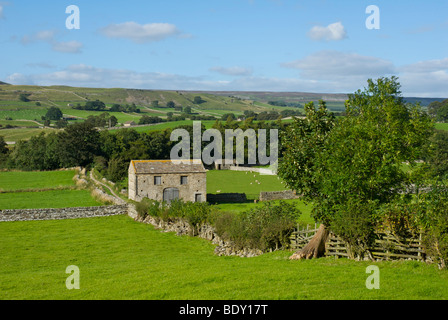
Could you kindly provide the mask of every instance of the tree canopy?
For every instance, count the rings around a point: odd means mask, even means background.
[[[344,239],[352,247],[352,253],[361,253],[369,242],[376,223],[376,215],[382,205],[394,200],[401,192],[405,191],[411,182],[411,175],[405,173],[401,168],[403,162],[414,163],[422,157],[422,147],[433,132],[433,125],[428,116],[419,106],[406,104],[401,96],[400,87],[397,77],[368,80],[367,87],[350,95],[346,103],[346,116],[336,120],[327,109],[323,101],[317,110],[312,102],[305,106],[306,119],[296,119],[284,134],[284,152],[279,162],[279,176],[283,178],[289,186],[314,204],[313,215],[316,221],[324,224]]]

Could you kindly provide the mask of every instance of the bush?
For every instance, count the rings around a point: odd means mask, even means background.
[[[289,237],[291,233],[297,225],[297,220],[301,213],[294,205],[281,202],[276,206],[269,202],[264,203],[262,207],[250,210],[240,214],[214,211],[208,203],[202,203],[184,202],[180,200],[173,201],[169,204],[147,199],[145,199],[136,205],[136,209],[140,217],[143,219],[148,215],[162,219],[164,221],[169,221],[175,218],[181,218],[186,220],[192,227],[195,232],[202,223],[209,223],[214,227],[215,231],[222,239],[231,241],[239,248],[247,247],[264,251],[289,247]]]
[[[368,202],[357,199],[349,199],[346,203],[334,206],[333,222],[331,222],[330,229],[347,243],[347,250],[350,258],[362,258],[372,244],[375,238],[375,230],[377,215],[377,204],[373,201]]]
[[[433,185],[431,191],[430,191],[421,195],[421,201],[419,208],[419,221],[423,231],[423,240],[427,254],[437,262],[441,268],[446,268],[446,263],[448,260],[448,187],[447,183],[440,183]]]
[[[301,213],[293,204],[281,202],[277,205],[272,204],[272,202],[265,202],[262,207],[253,209],[239,214],[230,213],[226,213],[219,215],[215,215],[212,223],[218,235],[224,239],[233,241],[236,246],[243,247],[248,247],[265,251],[289,247],[289,237],[291,233],[297,225],[297,220]]]

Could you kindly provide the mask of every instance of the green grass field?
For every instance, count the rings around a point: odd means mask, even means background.
[[[287,189],[282,182],[277,176],[266,175],[262,175],[258,173],[224,170],[211,170],[207,172],[207,192],[212,194],[223,193],[246,193],[248,199],[253,199],[258,198],[260,191],[282,191]],[[260,184],[256,183],[257,179]]]
[[[51,208],[81,207],[98,206],[103,204],[93,199],[89,190],[72,190],[66,189],[64,190],[51,190],[45,191],[23,192],[0,193],[0,210],[5,209],[28,209]]]
[[[314,228],[315,222],[313,218],[311,217],[312,205],[306,203],[300,199],[290,199],[288,200],[283,200],[284,202],[294,204],[300,210],[301,214],[299,222],[302,226],[307,224]],[[245,203],[232,203],[212,204],[215,208],[222,211],[233,212],[241,212],[250,210],[254,208],[263,206],[263,202],[256,202],[258,203],[250,202]],[[275,203],[273,204],[277,204],[281,201],[276,200],[271,202]]]
[[[206,240],[157,231],[152,226],[136,222],[125,215],[99,218],[46,221],[0,222],[0,246],[1,250],[0,269],[0,300],[107,300],[111,299],[134,300],[239,300],[298,300],[355,300],[378,299],[403,300],[428,299],[446,299],[448,295],[448,272],[438,270],[436,266],[411,261],[391,262],[360,262],[343,259],[324,258],[301,261],[289,261],[290,251],[278,251],[251,258],[214,256],[214,245]],[[380,290],[370,290],[366,288],[366,268],[374,263],[380,269]],[[76,265],[80,272],[80,290],[70,290],[66,289],[66,267]]]
[[[26,190],[39,189],[58,188],[76,186],[72,179],[75,174],[75,170],[62,170],[60,171],[33,171],[29,172],[13,171],[0,172],[0,191],[7,191]]]
[[[2,135],[3,136],[5,141],[12,142],[17,142],[20,140],[27,140],[34,136],[36,136],[43,132],[45,134],[59,131],[56,129],[51,129],[29,128],[14,128],[12,129],[4,129],[0,130],[0,135]]]
[[[61,171],[35,172],[22,172],[16,171],[0,172],[0,203],[0,210],[5,209],[26,209],[49,208],[82,207],[103,205],[92,197],[89,190],[83,190],[75,189],[75,184],[72,179],[75,174],[74,170]]]
[[[436,129],[443,130],[447,130],[448,132],[448,123],[436,123],[435,126]]]

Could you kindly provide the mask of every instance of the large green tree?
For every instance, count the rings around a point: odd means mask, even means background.
[[[61,167],[87,166],[92,163],[96,155],[101,155],[100,140],[100,134],[93,124],[86,122],[72,124],[65,128],[65,130],[58,135],[58,149]]]
[[[63,114],[61,110],[57,107],[50,107],[47,111],[45,117],[46,120],[60,120],[63,116]]]
[[[286,132],[282,140],[284,144],[284,151],[279,163],[279,174],[288,185],[314,204],[313,215],[316,221],[321,223],[321,228],[309,245],[290,258],[305,258],[316,257],[322,254],[323,244],[330,229],[348,243],[350,257],[364,256],[371,241],[376,222],[377,212],[382,205],[391,201],[399,194],[406,190],[410,182],[410,175],[404,173],[401,167],[403,162],[415,163],[421,156],[421,147],[433,131],[433,126],[427,115],[417,106],[406,104],[401,96],[400,86],[397,77],[368,80],[367,87],[350,95],[346,103],[346,116],[334,121],[323,103],[317,111],[309,104],[305,109],[307,119],[295,121]]]

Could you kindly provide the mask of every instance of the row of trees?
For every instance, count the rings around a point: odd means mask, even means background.
[[[428,113],[433,117],[434,117],[435,121],[442,122],[448,122],[448,99],[445,100],[441,102],[437,101],[431,102],[428,106]]]
[[[4,156],[0,157],[0,168],[27,170],[51,170],[76,166],[95,167],[110,180],[117,182],[126,178],[129,162],[133,159],[169,159],[172,147],[179,142],[170,141],[171,129],[140,133],[132,129],[121,129],[113,132],[106,130],[98,130],[98,126],[103,126],[108,120],[102,116],[92,116],[85,122],[70,124],[62,131],[38,135],[26,141],[20,141],[9,151],[5,144],[4,148],[0,144],[0,150]],[[217,120],[213,127],[221,131],[224,137],[224,129],[249,128],[258,129],[262,127],[267,129],[279,128],[275,123],[262,124],[249,121],[228,123],[223,124]],[[185,125],[177,127],[187,130],[190,134],[191,139],[193,139],[193,125]],[[207,130],[203,124],[202,131]],[[208,143],[204,142],[203,147]]]

